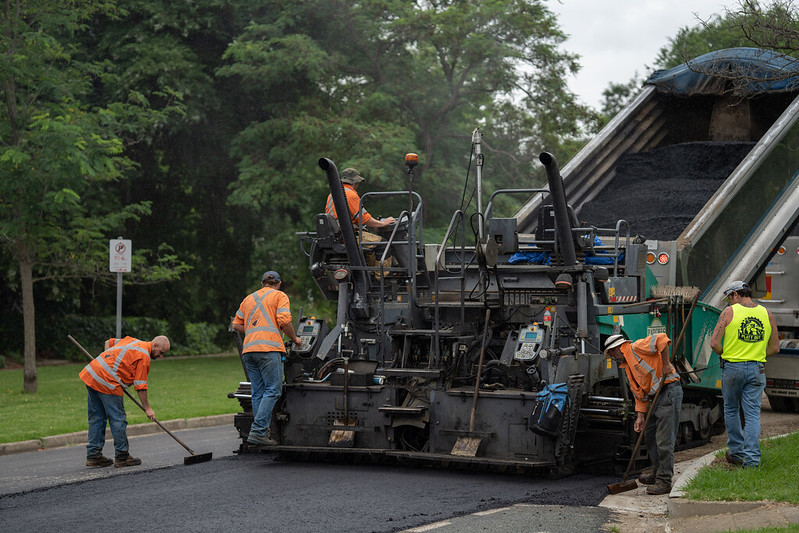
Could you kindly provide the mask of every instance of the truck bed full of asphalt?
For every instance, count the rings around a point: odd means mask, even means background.
[[[660,147],[647,152],[628,154],[620,158],[615,169],[615,176],[592,201],[584,205],[578,213],[578,220],[594,226],[608,228],[614,227],[618,218],[629,222],[631,235],[640,234],[649,239],[675,240],[754,146],[752,142],[707,142],[684,143]]]

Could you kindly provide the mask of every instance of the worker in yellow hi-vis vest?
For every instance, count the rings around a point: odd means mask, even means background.
[[[771,312],[751,299],[751,289],[744,281],[734,281],[724,290],[724,295],[729,304],[721,313],[711,339],[711,349],[721,357],[722,373],[722,389],[725,423],[728,435],[726,461],[737,466],[752,467],[760,465],[761,453],[759,445],[760,429],[760,409],[766,381],[765,372],[765,361],[767,356],[779,352],[779,339],[775,319]],[[741,425],[740,414],[743,410],[745,428]]]

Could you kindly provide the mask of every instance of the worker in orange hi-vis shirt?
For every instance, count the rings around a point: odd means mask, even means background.
[[[364,209],[359,210],[361,200],[357,191],[358,185],[366,180],[353,168],[346,168],[341,173],[341,180],[348,206],[350,219],[357,233],[358,230],[359,218],[365,226],[372,229],[377,229],[386,227],[396,222],[395,218],[390,216],[383,219],[377,219],[370,214]],[[329,194],[326,202],[325,211],[333,215],[338,218],[333,202],[331,193]],[[376,242],[381,240],[379,236],[364,231],[361,237],[364,242]]]
[[[86,385],[88,393],[88,423],[89,423],[86,465],[90,467],[105,467],[113,464],[117,467],[127,467],[141,464],[141,459],[130,456],[126,429],[127,423],[123,400],[123,388],[134,387],[149,419],[154,421],[155,415],[148,401],[148,376],[150,369],[151,360],[161,358],[170,348],[169,338],[160,334],[148,342],[127,336],[121,339],[112,338],[105,342],[104,351],[81,371],[79,376]],[[115,457],[113,461],[101,454],[105,443],[105,432],[107,423],[114,439]]]

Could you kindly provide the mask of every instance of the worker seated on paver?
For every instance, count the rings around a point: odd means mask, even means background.
[[[365,228],[375,229],[385,228],[396,222],[395,218],[390,216],[383,219],[375,218],[363,208],[359,209],[361,200],[357,190],[359,184],[366,180],[353,168],[345,168],[340,175],[348,206],[350,218],[357,236],[359,243],[374,243],[384,240],[378,235],[362,230],[359,236],[359,220]],[[377,266],[373,245],[364,244],[364,256],[368,266]],[[327,198],[325,212],[331,214],[338,219],[331,194]],[[389,264],[383,266],[391,266],[388,259]]]

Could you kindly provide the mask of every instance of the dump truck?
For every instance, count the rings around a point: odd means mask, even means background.
[[[577,215],[604,224],[621,217],[646,239],[648,288],[666,284],[699,287],[703,304],[717,308],[723,306],[722,290],[733,280],[743,280],[752,286],[755,298],[775,315],[784,350],[767,361],[767,393],[775,410],[798,410],[799,358],[790,351],[799,335],[799,234],[796,227],[799,216],[799,70],[795,59],[755,48],[736,48],[709,53],[670,70],[655,72],[645,83],[642,92],[563,168],[564,186]],[[535,213],[542,200],[539,194],[529,200],[515,216],[524,230],[535,225]],[[705,371],[698,386],[717,386],[718,375]],[[710,361],[709,347],[704,347],[699,364],[706,368]]]
[[[768,308],[774,316],[780,332],[784,337],[780,342],[780,352],[768,358],[766,364],[766,393],[773,410],[781,412],[799,412],[799,339],[799,283],[799,234],[795,226],[792,232],[775,251],[766,267],[762,282],[765,292],[757,301]]]

